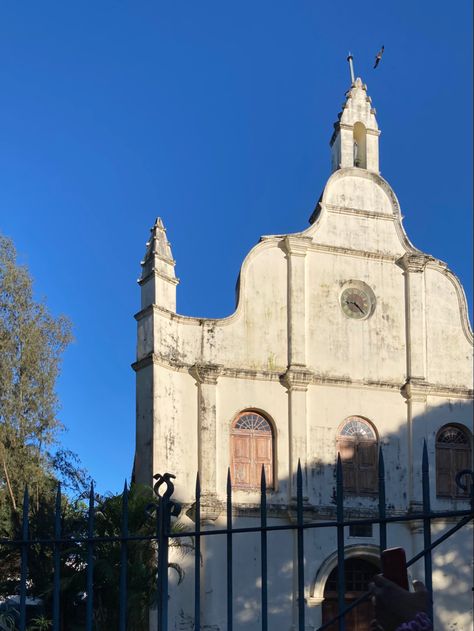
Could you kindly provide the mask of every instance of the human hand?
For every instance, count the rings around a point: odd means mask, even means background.
[[[375,606],[375,615],[376,619],[372,624],[372,630],[382,629],[384,631],[395,631],[397,627],[406,622],[413,620],[417,614],[422,612],[428,613],[430,599],[429,594],[424,585],[421,581],[413,581],[414,592],[409,592],[399,586],[381,575],[376,575],[370,585],[372,595],[372,600]]]

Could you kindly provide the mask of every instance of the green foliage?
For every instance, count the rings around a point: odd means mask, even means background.
[[[52,628],[52,621],[47,618],[43,616],[38,617],[33,619],[32,624],[28,626],[28,631],[47,631]]]
[[[59,404],[55,390],[56,381],[60,371],[62,354],[72,339],[70,322],[63,316],[55,317],[50,314],[45,304],[34,299],[32,280],[26,267],[18,264],[13,242],[0,235],[0,538],[21,539],[21,518],[24,489],[28,486],[30,497],[30,536],[52,536],[54,500],[59,479],[74,491],[82,491],[88,477],[79,466],[75,455],[59,446],[58,438],[63,427],[57,416]],[[19,578],[19,548],[14,546],[0,546],[0,595],[17,594]],[[51,547],[32,546],[29,552],[29,578],[37,594],[47,587],[47,571],[52,556]]]
[[[130,541],[127,545],[127,614],[129,631],[142,631],[147,628],[149,608],[155,603],[157,578],[156,547],[155,541]],[[98,541],[94,547],[94,627],[99,631],[118,628],[120,565],[120,542],[110,542]],[[148,507],[157,500],[151,488],[143,485],[132,485],[128,493],[128,530],[135,536],[156,536],[156,519],[149,514]],[[77,613],[73,613],[74,601],[78,593],[85,592],[86,578],[86,545],[74,545],[64,552],[69,561],[62,574],[63,600],[69,602],[70,616],[74,617]],[[121,537],[123,494],[119,494],[97,499],[97,509],[95,513],[94,533],[97,538]],[[179,541],[179,551],[184,554],[192,548],[192,543]],[[171,566],[177,571],[180,578],[184,575],[180,564],[175,563]],[[87,530],[87,516],[84,511],[82,529]]]
[[[20,512],[24,487],[28,484],[33,505],[39,507],[40,499],[50,494],[52,484],[58,476],[78,491],[86,480],[84,472],[78,467],[74,454],[58,448],[58,434],[63,428],[57,416],[59,406],[55,386],[61,364],[61,356],[72,338],[70,322],[63,316],[55,318],[49,313],[45,303],[33,300],[32,280],[26,267],[17,263],[14,245],[10,240],[0,235],[0,530],[3,534],[12,535]]]

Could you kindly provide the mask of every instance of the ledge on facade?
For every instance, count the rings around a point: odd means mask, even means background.
[[[474,394],[474,390],[461,386],[452,386],[427,382],[424,378],[412,377],[407,380],[400,390],[405,399],[416,399],[425,400],[428,395],[434,395],[455,398],[473,398]]]

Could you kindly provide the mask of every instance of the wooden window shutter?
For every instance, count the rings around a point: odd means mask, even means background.
[[[436,481],[437,495],[443,497],[451,497],[451,448],[441,445],[436,448]]]
[[[362,441],[358,443],[357,456],[357,464],[359,483],[359,491],[365,493],[372,493],[377,492],[378,487],[377,464],[377,443],[370,441]]]
[[[439,497],[456,498],[464,498],[470,495],[470,486],[466,491],[456,485],[456,474],[465,469],[472,469],[470,441],[466,431],[461,426],[453,425],[446,425],[440,429],[437,435],[436,444],[436,492]]]
[[[251,482],[251,439],[250,434],[247,435],[234,435],[232,438],[232,448],[233,452],[232,456],[233,468],[233,474],[232,479],[235,486],[249,486]]]
[[[378,473],[377,469],[378,459],[378,444],[374,429],[366,419],[356,416],[351,416],[346,419],[337,438],[337,449],[340,454],[343,466],[344,490],[349,494],[376,494],[378,490]]]
[[[356,478],[356,445],[353,440],[339,439],[338,444],[338,449],[343,467],[343,478],[344,490],[349,493],[356,493],[357,489]]]
[[[260,489],[262,466],[265,470],[267,488],[271,488],[274,484],[273,461],[273,433],[269,422],[261,415],[253,411],[248,411],[240,414],[234,423],[231,432],[231,461],[232,483],[234,487],[246,489]]]

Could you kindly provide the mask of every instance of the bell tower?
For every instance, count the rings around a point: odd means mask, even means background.
[[[346,100],[338,116],[338,120],[334,125],[334,131],[330,143],[332,155],[332,172],[342,168],[357,167],[379,174],[379,150],[378,146],[380,131],[375,117],[376,111],[372,106],[371,99],[367,94],[367,88],[360,78],[356,78],[352,83],[351,87],[346,94]],[[353,57],[349,56],[350,64]]]
[[[158,217],[150,231],[150,237],[146,244],[146,251],[144,259],[141,263],[142,269],[141,277],[138,281],[141,287],[141,309],[154,305],[175,312],[176,308],[176,286],[179,282],[175,275],[175,262],[172,256],[170,244],[167,239],[166,232],[162,220]]]

